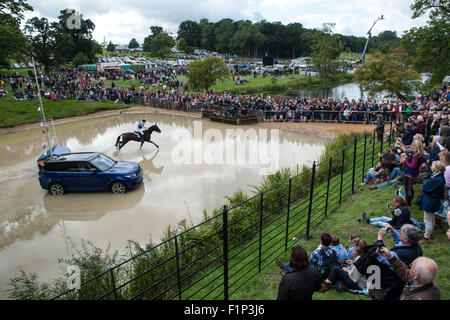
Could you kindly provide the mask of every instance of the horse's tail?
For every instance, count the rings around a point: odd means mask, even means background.
[[[117,139],[115,146],[118,147],[119,146],[119,142],[122,136],[121,134]]]

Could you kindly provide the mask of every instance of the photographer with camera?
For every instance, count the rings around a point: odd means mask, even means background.
[[[438,270],[437,264],[432,259],[424,257],[417,257],[412,263],[410,268],[403,262],[386,248],[382,247],[377,250],[377,254],[381,255],[387,259],[389,263],[400,279],[405,285],[399,300],[440,300],[440,289],[434,280]]]
[[[379,230],[377,244],[379,251],[384,245],[383,241],[387,232],[391,233],[395,243],[394,247],[389,252],[398,259],[407,265],[409,265],[417,258],[422,256],[422,249],[418,243],[421,237],[420,231],[416,226],[409,224],[404,224],[399,231],[395,230],[391,225],[387,224],[385,228]],[[374,263],[380,267],[381,275],[381,288],[373,289],[369,290],[369,295],[376,300],[398,300],[404,288],[404,284],[391,266],[388,260],[382,255],[378,255],[375,261],[371,261],[368,263]]]

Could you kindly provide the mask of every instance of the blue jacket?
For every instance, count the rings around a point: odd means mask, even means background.
[[[429,213],[437,212],[440,208],[441,204],[441,199],[443,198],[445,190],[445,181],[444,174],[441,172],[433,174],[428,180],[427,178],[426,182],[422,185],[423,199],[422,197],[421,209]]]
[[[330,246],[330,248],[336,252],[339,263],[341,267],[345,264],[345,260],[347,260],[347,252],[344,247],[340,244],[335,246]]]

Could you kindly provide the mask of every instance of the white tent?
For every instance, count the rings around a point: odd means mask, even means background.
[[[443,83],[450,83],[450,76],[446,76],[443,80]]]

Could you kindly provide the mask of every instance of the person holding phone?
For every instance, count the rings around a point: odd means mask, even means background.
[[[359,222],[364,222],[376,226],[384,228],[389,224],[396,230],[400,230],[404,224],[410,224],[411,222],[409,209],[406,206],[406,202],[401,196],[397,196],[392,199],[395,209],[392,208],[390,204],[387,204],[387,209],[391,212],[392,218],[384,216],[375,218],[368,218],[364,212],[361,219],[358,219]]]

